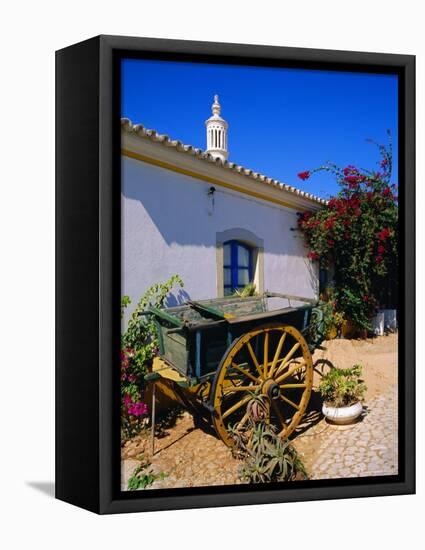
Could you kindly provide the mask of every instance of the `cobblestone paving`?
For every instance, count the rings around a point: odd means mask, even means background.
[[[398,459],[397,420],[397,387],[393,386],[386,393],[371,400],[368,404],[360,421],[353,425],[347,426],[337,426],[328,424],[324,419],[295,440],[294,445],[301,454],[311,479],[323,479],[388,475],[396,475]]]

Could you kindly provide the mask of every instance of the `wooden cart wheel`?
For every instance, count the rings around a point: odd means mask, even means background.
[[[241,429],[248,418],[247,406],[255,394],[267,396],[265,402],[269,403],[269,418],[266,420],[276,427],[281,437],[288,437],[295,429],[301,420],[307,406],[311,393],[313,378],[313,367],[311,354],[304,338],[300,332],[292,326],[281,324],[269,324],[255,329],[245,334],[235,341],[221,360],[212,388],[213,422],[218,435],[227,446],[232,446],[234,441],[229,432],[230,429]]]

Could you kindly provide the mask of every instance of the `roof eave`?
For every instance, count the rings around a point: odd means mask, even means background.
[[[149,130],[140,125],[134,125],[127,119],[122,119],[121,123],[122,135],[121,145],[124,153],[128,153],[135,158],[163,166],[208,181],[214,180],[215,184],[226,186],[236,186],[238,191],[256,195],[266,200],[271,199],[286,206],[300,210],[318,210],[327,204],[327,201],[271,178],[231,162],[215,159],[209,154],[198,148],[184,144],[177,140],[172,140],[166,135],[159,134],[154,130]]]

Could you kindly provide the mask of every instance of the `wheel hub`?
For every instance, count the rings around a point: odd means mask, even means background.
[[[263,384],[261,390],[262,394],[266,395],[267,396],[271,399],[278,399],[280,395],[280,389],[277,383],[272,379],[267,379]]]

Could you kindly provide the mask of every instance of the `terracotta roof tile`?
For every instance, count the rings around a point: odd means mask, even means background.
[[[167,135],[158,133],[155,129],[146,129],[142,124],[133,124],[130,119],[122,118],[121,123],[122,130],[161,144],[164,146],[173,148],[180,152],[195,156],[207,162],[211,162],[225,169],[237,172],[245,176],[267,185],[271,185],[286,191],[323,205],[327,204],[327,200],[284,183],[229,161],[216,158],[201,149],[185,144],[178,140],[173,140]]]

